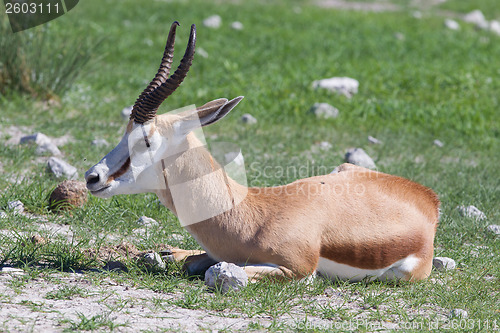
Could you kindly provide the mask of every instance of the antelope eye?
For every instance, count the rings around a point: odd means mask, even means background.
[[[132,153],[143,153],[147,151],[149,147],[149,141],[147,145],[144,140],[140,140],[135,143],[132,148]]]

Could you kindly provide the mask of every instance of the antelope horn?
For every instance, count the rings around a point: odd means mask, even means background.
[[[135,103],[130,118],[137,123],[141,124],[155,117],[157,110],[161,104],[169,95],[173,93],[182,82],[186,76],[193,61],[195,51],[196,35],[196,26],[192,24],[189,41],[184,55],[176,71],[169,77],[173,56],[176,27],[180,24],[176,21],[171,26],[164,53],[160,67],[155,77],[148,86],[141,94]]]

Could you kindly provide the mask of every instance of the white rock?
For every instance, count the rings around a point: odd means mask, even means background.
[[[446,19],[444,23],[447,28],[451,30],[460,30],[460,26],[459,23],[454,20],[450,19]]]
[[[196,54],[204,58],[208,58],[209,56],[208,52],[204,49],[200,47],[196,49]]]
[[[247,113],[242,115],[241,120],[243,123],[250,124],[255,124],[257,123],[257,119],[250,114]]]
[[[222,22],[222,20],[220,16],[218,15],[213,15],[203,20],[203,24],[205,27],[212,28],[218,28],[221,26]]]
[[[0,270],[0,274],[20,275],[24,275],[25,274],[24,270],[18,268],[8,267],[1,267]]]
[[[342,94],[350,98],[354,94],[358,92],[359,83],[357,80],[347,77],[333,77],[333,78],[318,80],[313,82],[313,88],[318,89],[316,88],[326,89],[330,91]]]
[[[437,139],[433,141],[433,144],[436,145],[436,146],[441,148],[444,147],[444,143],[441,141]]]
[[[104,139],[96,139],[91,142],[92,147],[93,146],[101,147],[105,147],[109,146],[109,143]]]
[[[208,269],[205,274],[205,283],[209,288],[220,290],[223,294],[231,290],[237,291],[244,287],[248,284],[248,277],[244,270],[240,267],[234,264],[225,262],[219,262]]]
[[[61,152],[55,144],[51,142],[47,142],[40,145],[36,148],[35,153],[38,155],[43,155],[47,153],[49,153],[53,156],[59,156],[62,154]]]
[[[231,23],[231,28],[237,30],[242,30],[244,27],[242,23],[238,21],[236,21]]]
[[[449,313],[449,317],[452,318],[468,318],[468,312],[462,309],[454,309]]]
[[[371,136],[368,136],[368,141],[373,144],[380,144],[383,143],[379,140]]]
[[[489,22],[489,30],[494,33],[500,36],[500,21],[494,20],[493,20]]]
[[[421,19],[422,17],[422,13],[419,11],[414,11],[412,14],[413,17],[417,19]]]
[[[30,135],[21,137],[20,142],[22,144],[30,143],[34,143],[38,145],[42,145],[47,143],[51,143],[51,139],[44,134],[42,133],[37,133]]]
[[[361,148],[351,148],[346,152],[345,156],[345,160],[346,162],[360,166],[371,169],[375,169],[377,167],[376,166],[374,162],[368,154]]]
[[[339,110],[331,105],[327,103],[316,103],[310,108],[309,112],[315,114],[317,118],[324,119],[330,119],[338,117],[339,113]]]
[[[162,258],[161,257],[157,252],[150,252],[145,254],[144,253],[143,259],[144,263],[151,268],[155,269],[159,269],[163,270],[166,269],[166,265]]]
[[[489,25],[488,21],[485,18],[483,13],[479,10],[475,10],[471,12],[465,15],[464,14],[463,20],[466,22],[474,24],[478,27],[482,29],[487,29]]]
[[[74,179],[78,178],[78,176],[77,169],[73,166],[62,160],[56,157],[50,157],[47,163],[49,170],[58,178],[63,177],[69,179]]]
[[[458,206],[457,208],[459,212],[462,216],[470,218],[474,218],[479,221],[482,220],[486,219],[486,215],[476,207],[472,205],[468,206]]]
[[[402,33],[400,32],[398,32],[394,34],[394,36],[397,40],[401,40],[401,41],[405,40],[405,35]]]
[[[34,143],[38,146],[35,152],[38,155],[42,155],[48,153],[52,155],[62,155],[56,144],[48,137],[42,133],[36,133],[31,135],[21,137],[20,142],[22,144]]]
[[[332,148],[332,144],[326,141],[322,141],[318,143],[319,148],[322,150],[328,150]]]
[[[7,218],[8,216],[8,214],[3,211],[0,211],[0,218]]]
[[[175,234],[172,234],[168,237],[170,238],[177,241],[181,241],[184,240],[184,236],[183,235],[174,233]]]
[[[24,205],[21,201],[17,200],[13,201],[8,202],[8,209],[14,213],[15,214],[22,214],[24,211]]]
[[[489,225],[487,228],[487,230],[497,235],[500,235],[500,225]]]
[[[455,269],[456,265],[455,261],[453,259],[446,257],[435,257],[433,260],[433,265],[438,271],[442,271]]]
[[[143,226],[148,227],[155,225],[158,225],[158,222],[155,220],[146,216],[141,216],[137,221],[137,223]]]
[[[129,106],[122,109],[121,113],[121,117],[126,120],[128,120],[129,119],[133,109],[133,106]]]

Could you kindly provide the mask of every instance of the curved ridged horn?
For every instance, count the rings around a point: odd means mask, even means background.
[[[171,26],[164,53],[160,67],[155,77],[141,94],[135,103],[130,118],[137,123],[141,124],[155,117],[157,110],[161,104],[169,95],[173,93],[182,82],[186,76],[193,61],[195,51],[196,35],[196,26],[193,24],[191,28],[190,36],[185,53],[176,71],[168,78],[172,62],[176,28],[179,24],[176,20]]]

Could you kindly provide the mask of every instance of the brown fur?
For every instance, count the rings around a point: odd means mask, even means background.
[[[193,134],[189,134],[183,145],[183,153],[170,160],[162,160],[161,173],[178,172],[185,179],[196,179],[219,170],[220,176],[215,177],[211,184],[199,183],[198,194],[205,197],[207,204],[217,201],[223,192],[230,193],[232,202],[241,202],[225,213],[185,227],[207,251],[208,256],[202,254],[186,260],[187,271],[197,271],[217,259],[244,265],[261,264],[276,264],[276,269],[247,268],[247,272],[253,272],[259,277],[267,272],[272,275],[303,277],[315,271],[320,257],[353,267],[365,269],[378,269],[387,267],[411,254],[420,259],[416,267],[405,276],[409,280],[419,280],[429,276],[432,264],[434,234],[438,223],[439,200],[431,189],[406,179],[348,164],[339,165],[338,173],[298,180],[288,185],[264,188],[246,188],[238,184],[221,172],[218,164]],[[159,130],[161,135],[170,140],[173,134],[173,124],[183,118],[178,115],[165,115],[156,117],[149,135],[155,130]],[[176,213],[176,208],[168,188],[156,192],[163,204]],[[123,172],[124,165],[117,173]]]
[[[121,176],[127,172],[130,166],[131,161],[130,158],[131,157],[128,157],[122,166],[114,173],[108,178],[107,183],[108,183]]]
[[[231,210],[212,218],[186,227],[213,259],[249,265],[267,263],[285,267],[296,277],[303,277],[315,271],[320,256],[337,262],[364,269],[377,269],[386,267],[412,254],[422,260],[406,279],[418,280],[429,276],[432,259],[434,234],[437,225],[439,201],[432,190],[403,178],[389,175],[348,164],[340,165],[340,173],[302,179],[284,186],[265,188],[249,188],[248,193],[242,202]],[[206,168],[214,169],[213,160],[208,152],[202,153],[198,150],[195,156],[187,153],[185,162],[181,156],[177,163],[189,166],[189,172],[206,174]],[[229,179],[229,183],[221,179],[220,184],[211,184],[215,188],[229,185],[234,196],[244,195],[245,188]],[[171,201],[166,191],[161,191],[158,196],[168,206]]]

